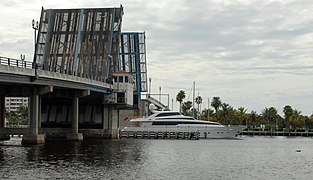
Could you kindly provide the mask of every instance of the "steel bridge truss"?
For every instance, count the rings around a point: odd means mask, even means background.
[[[37,67],[47,70],[55,72],[89,78],[101,81],[107,81],[111,82],[113,72],[118,70],[119,42],[123,12],[123,8],[122,6],[118,8],[106,8],[84,9],[42,9],[38,35],[35,51],[34,64],[37,64]]]
[[[126,71],[134,75],[135,79],[135,90],[134,94],[137,98],[141,98],[140,97],[141,92],[147,92],[147,76],[146,57],[145,34],[145,32],[121,32],[120,43],[120,54],[119,65],[118,69],[121,70]]]

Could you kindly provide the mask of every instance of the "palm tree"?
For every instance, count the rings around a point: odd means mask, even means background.
[[[214,112],[212,109],[208,109],[206,108],[203,110],[202,111],[200,119],[205,120],[210,120],[211,119]]]
[[[182,106],[182,102],[185,97],[185,91],[181,90],[180,90],[176,96],[176,101],[178,101],[180,103],[179,112],[181,112]]]
[[[291,123],[290,121],[290,123],[293,127],[294,128],[300,128],[304,126],[304,116],[301,115],[301,111],[299,111],[295,109],[294,111],[293,109],[293,113],[291,117],[290,118]]]
[[[215,113],[217,113],[218,109],[222,106],[222,101],[221,103],[220,97],[213,97],[212,99],[211,106],[215,109]]]
[[[190,101],[186,101],[188,102],[184,102],[182,106],[182,113],[185,115],[190,115],[190,112],[189,114],[191,107],[192,109],[192,102]]]
[[[247,109],[246,109],[243,107],[239,107],[237,112],[238,112],[239,119],[240,123],[240,125],[242,125],[242,121],[245,120],[245,123],[247,127],[247,120],[246,115]]]
[[[232,122],[234,118],[234,111],[233,107],[226,103],[222,103],[221,107],[221,111],[220,109],[218,117],[218,122],[222,123],[223,124],[233,124],[233,122]]]
[[[202,105],[202,97],[201,96],[197,96],[195,99],[195,101],[198,107],[197,108],[197,114],[201,113],[200,112],[199,107],[201,103]]]
[[[264,117],[271,126],[271,130],[272,128],[272,126],[275,122],[277,126],[278,116],[279,116],[277,112],[276,108],[272,107],[268,108],[265,108],[262,112],[263,117]]]
[[[286,123],[288,128],[290,128],[290,124],[289,121],[290,123],[290,118],[293,114],[293,110],[291,106],[290,105],[286,105],[283,109],[284,114],[285,122]]]
[[[258,115],[256,111],[251,111],[249,115],[249,125],[248,130],[249,128],[249,127],[254,126],[259,126],[260,125],[258,121],[257,122]]]

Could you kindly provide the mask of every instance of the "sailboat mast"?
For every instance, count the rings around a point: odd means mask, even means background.
[[[193,83],[193,96],[192,109],[192,114],[194,118],[195,116],[194,115],[194,111],[195,97],[195,80]]]

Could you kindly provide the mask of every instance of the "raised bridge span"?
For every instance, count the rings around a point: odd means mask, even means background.
[[[123,6],[116,8],[72,9],[42,9],[39,25],[35,34],[35,50],[33,62],[8,58],[0,57],[0,135],[15,134],[23,134],[22,143],[43,143],[51,135],[63,137],[70,140],[81,140],[85,137],[92,136],[112,138],[116,138],[118,134],[119,108],[133,106],[133,96],[126,89],[133,89],[133,85],[130,80],[132,76],[117,74],[118,78],[114,78],[114,72],[119,71],[119,40],[121,33],[121,26],[123,11]],[[5,97],[29,97],[29,128],[5,128]],[[118,83],[113,81],[119,79]],[[115,88],[120,84],[120,88]]]

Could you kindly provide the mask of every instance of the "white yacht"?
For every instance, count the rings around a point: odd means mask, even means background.
[[[215,138],[235,138],[244,128],[240,126],[224,126],[219,123],[210,121],[198,120],[194,119],[193,117],[185,116],[178,112],[174,111],[156,111],[151,105],[150,109],[153,114],[148,117],[144,118],[137,118],[129,120],[135,125],[134,126],[126,127],[121,131],[138,132],[194,132],[199,133],[200,138],[206,138],[204,139]]]

